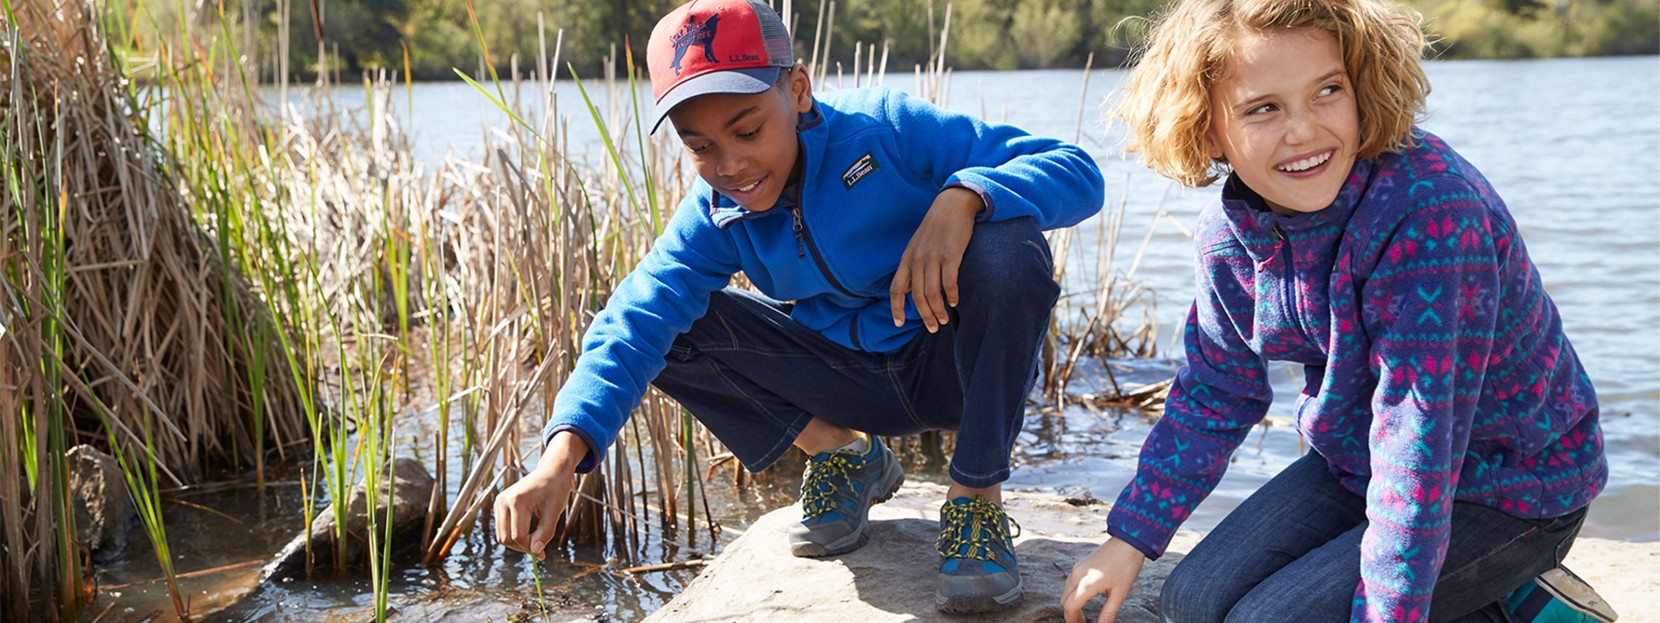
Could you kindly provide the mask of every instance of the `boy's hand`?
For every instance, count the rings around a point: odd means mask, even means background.
[[[526,552],[541,560],[574,485],[575,468],[587,454],[587,445],[580,437],[567,431],[556,434],[545,449],[535,469],[498,495],[494,505],[496,533],[499,542],[515,550]]]
[[[1098,623],[1111,623],[1128,595],[1145,561],[1144,555],[1126,542],[1116,539],[1110,539],[1074,565],[1062,593],[1062,605],[1066,623],[1086,623],[1082,608],[1096,595],[1106,593],[1106,603],[1099,616]]]
[[[949,320],[948,308],[958,304],[957,276],[960,264],[972,234],[975,218],[985,206],[977,193],[963,187],[951,187],[940,192],[904,252],[890,288],[890,299],[895,326],[904,326],[905,296],[909,292],[927,330],[932,333]]]

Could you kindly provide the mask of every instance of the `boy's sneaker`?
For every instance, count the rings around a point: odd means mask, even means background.
[[[1506,599],[1516,620],[1534,623],[1613,623],[1619,616],[1590,585],[1562,566],[1549,570],[1515,590]]]
[[[945,503],[941,509],[941,531],[936,546],[942,558],[936,589],[936,605],[939,610],[950,613],[976,613],[1004,609],[1017,603],[1023,598],[1023,585],[1011,539],[1018,534],[1019,526],[997,505],[977,496],[972,500],[960,497]],[[1016,531],[1011,534],[1011,523]]]
[[[869,436],[868,447],[863,454],[847,448],[818,454],[808,459],[801,493],[802,521],[789,529],[787,534],[793,556],[816,557],[842,554],[857,549],[868,541],[868,511],[871,506],[889,499],[904,481],[903,467],[877,437]]]

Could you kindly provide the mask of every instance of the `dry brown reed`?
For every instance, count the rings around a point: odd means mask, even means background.
[[[191,215],[198,197],[180,184],[181,172],[166,156],[143,110],[158,103],[140,101],[121,70],[111,66],[100,12],[87,2],[65,0],[9,4],[0,22],[0,101],[5,117],[0,156],[6,190],[0,197],[0,264],[4,270],[0,300],[0,435],[0,524],[4,524],[5,607],[16,620],[28,617],[32,598],[50,595],[72,606],[80,589],[74,547],[51,547],[73,533],[65,510],[62,453],[72,444],[102,440],[99,412],[108,415],[123,446],[153,449],[165,478],[175,484],[194,481],[216,466],[253,465],[262,452],[264,436],[279,449],[305,436],[289,371],[273,365],[262,388],[250,380],[250,354],[276,350],[270,315]],[[150,445],[138,432],[153,424],[155,435]],[[176,116],[166,122],[177,129],[189,122]]]

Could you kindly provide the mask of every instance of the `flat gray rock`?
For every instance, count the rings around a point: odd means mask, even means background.
[[[944,499],[945,487],[931,484],[907,484],[893,499],[872,509],[872,538],[867,546],[845,555],[818,560],[790,556],[784,529],[799,519],[799,509],[793,506],[766,514],[734,542],[679,595],[645,621],[652,623],[752,621],[832,622],[987,621],[1012,622],[1061,621],[1059,595],[1073,563],[1104,541],[1107,504],[1096,502],[1077,507],[1056,496],[1013,492],[1005,493],[1007,511],[1023,528],[1015,541],[1027,597],[1012,609],[980,615],[949,615],[936,611],[933,601],[935,572],[939,560],[933,545],[938,533],[938,506]],[[1167,555],[1146,565],[1117,621],[1128,623],[1156,623],[1155,605],[1159,584],[1185,552],[1198,541],[1199,534],[1180,532]],[[1098,597],[1086,611],[1092,622],[1104,600]]]
[[[684,623],[749,621],[834,622],[938,622],[993,621],[1018,623],[1062,621],[1059,596],[1072,565],[1104,540],[1108,505],[1097,501],[1076,505],[1054,495],[1006,491],[1007,512],[1023,526],[1016,543],[1025,585],[1025,599],[1013,609],[981,615],[946,615],[935,610],[933,603],[938,507],[944,498],[944,486],[911,483],[887,503],[872,508],[872,538],[867,546],[845,555],[817,560],[790,556],[784,529],[800,517],[794,506],[767,513],[720,554],[685,590],[645,621],[649,623]],[[1592,584],[1619,611],[1621,623],[1660,622],[1660,600],[1655,589],[1660,582],[1660,544],[1582,538],[1565,564]],[[1116,621],[1127,623],[1156,623],[1157,591],[1170,570],[1200,539],[1200,534],[1183,531],[1176,536],[1166,557],[1147,563]],[[1104,601],[1098,596],[1085,611],[1093,623]]]

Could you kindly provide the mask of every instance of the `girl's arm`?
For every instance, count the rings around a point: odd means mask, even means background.
[[[1196,266],[1198,291],[1184,331],[1187,362],[1178,372],[1166,403],[1165,415],[1155,424],[1143,445],[1135,478],[1121,494],[1108,517],[1108,534],[1133,546],[1149,558],[1159,558],[1178,527],[1215,486],[1227,468],[1229,457],[1253,427],[1264,417],[1272,397],[1264,359],[1251,348],[1245,333],[1252,331],[1255,268],[1223,220],[1217,205],[1202,214],[1196,244],[1201,248]]]
[[[1362,540],[1361,573],[1352,619],[1358,621],[1425,621],[1450,534],[1450,517],[1460,464],[1467,445],[1495,334],[1501,258],[1494,241],[1508,235],[1469,183],[1460,178],[1444,177],[1416,181],[1394,193],[1404,215],[1379,252],[1361,287],[1362,319],[1372,339],[1368,362],[1378,382],[1372,400],[1373,419],[1369,434],[1371,477],[1366,491],[1368,526]],[[1338,274],[1353,275],[1340,264]]]

